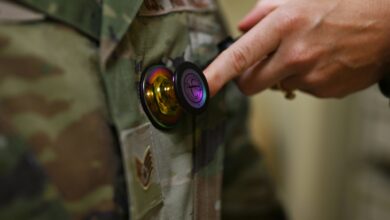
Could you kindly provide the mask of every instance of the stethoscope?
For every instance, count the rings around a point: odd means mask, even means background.
[[[140,98],[144,111],[153,125],[158,129],[167,130],[175,128],[182,118],[185,112],[195,116],[200,114],[206,110],[210,97],[208,84],[202,70],[196,64],[183,60],[175,65],[175,70],[172,70],[164,65],[160,64],[150,66],[144,70],[141,76],[139,87]],[[218,44],[219,53],[229,47],[234,41],[230,36]]]

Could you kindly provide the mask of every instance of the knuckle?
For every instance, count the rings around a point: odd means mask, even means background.
[[[314,73],[306,75],[302,79],[302,83],[309,91],[309,93],[319,98],[329,98],[333,96],[332,92],[327,85],[327,81],[328,81],[324,75],[320,73]]]
[[[265,7],[274,8],[279,6],[283,3],[282,0],[258,0],[256,4],[257,7]]]
[[[233,70],[237,73],[243,72],[248,65],[249,67],[249,62],[247,56],[248,56],[246,52],[245,54],[245,49],[240,49],[238,48],[234,50],[229,51],[227,55],[231,61],[233,63],[231,63]]]
[[[301,26],[305,23],[307,19],[305,15],[301,10],[297,8],[289,7],[289,8],[282,10],[281,11],[280,28],[281,26],[282,30],[290,30],[295,29]]]
[[[307,59],[307,54],[305,49],[304,47],[300,45],[295,45],[297,46],[292,47],[287,56],[286,63],[289,66],[294,66],[305,63],[308,58]]]
[[[319,53],[313,49],[312,49],[304,43],[297,43],[296,45],[291,48],[287,56],[286,61],[286,65],[291,66],[303,65],[312,63],[313,62],[319,57]]]
[[[313,74],[308,74],[304,76],[302,80],[304,84],[306,84],[308,87],[315,88],[323,87],[325,85],[328,80],[322,75],[324,74],[316,73],[311,73]]]

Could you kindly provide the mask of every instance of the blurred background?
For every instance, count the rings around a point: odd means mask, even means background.
[[[283,93],[272,91],[266,91],[251,98],[251,115],[250,119],[252,134],[260,149],[265,155],[268,166],[278,190],[278,194],[292,220],[375,220],[390,219],[390,111],[388,99],[383,98],[376,85],[368,89],[340,100],[318,99],[303,93],[297,93],[297,97],[291,101],[285,99]],[[227,23],[233,36],[238,36],[237,23],[253,6],[257,2],[253,0],[238,1],[234,0],[219,0]]]

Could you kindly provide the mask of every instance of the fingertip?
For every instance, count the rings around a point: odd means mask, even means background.
[[[244,21],[240,22],[238,25],[238,29],[243,32],[247,32],[253,25],[248,24],[248,22]]]
[[[210,95],[210,97],[214,97],[218,91],[218,86],[216,82],[218,81],[214,79],[215,77],[215,75],[210,68],[206,68],[204,71],[204,74],[207,81]]]
[[[243,19],[242,18],[238,25],[239,30],[243,31],[245,32],[249,30],[259,22],[277,7],[277,5],[271,4],[262,4],[261,2],[253,8]]]
[[[260,19],[257,19],[258,16],[256,12],[258,11],[255,9],[254,9],[239,22],[238,26],[241,31],[247,31],[253,27],[258,21]]]

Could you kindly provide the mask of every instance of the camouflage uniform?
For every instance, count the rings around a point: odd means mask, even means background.
[[[233,154],[247,151],[250,144],[244,129],[245,119],[241,112],[246,110],[246,102],[233,87],[229,86],[211,101],[208,111],[197,118],[188,115],[172,132],[161,132],[151,125],[141,107],[137,90],[141,72],[151,64],[162,63],[170,67],[173,59],[180,57],[202,66],[218,53],[216,44],[226,36],[215,13],[215,4],[208,0],[120,0],[115,1],[75,0],[23,0],[9,4],[18,11],[2,18],[0,28],[0,219],[220,219],[222,175],[225,149],[232,149]],[[275,202],[266,187],[266,200],[248,200],[244,204],[260,205],[259,201],[268,208],[250,212],[250,217],[273,213]],[[232,175],[225,185],[228,193],[230,186],[239,187],[237,181],[243,171]],[[229,211],[240,217],[245,209],[233,209],[237,203],[227,201],[232,197],[226,196],[227,204],[231,204]],[[247,162],[252,169],[256,169],[257,164]],[[241,161],[237,160],[227,168],[233,167]],[[268,185],[260,183],[259,188]]]

